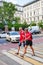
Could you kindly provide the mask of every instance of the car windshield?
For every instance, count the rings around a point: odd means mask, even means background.
[[[10,33],[10,35],[19,35],[19,33],[17,32],[14,32]]]
[[[6,34],[13,35],[19,35],[19,33],[17,32],[11,32]]]

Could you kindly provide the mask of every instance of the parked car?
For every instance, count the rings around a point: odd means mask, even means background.
[[[37,34],[41,33],[40,28],[39,30],[39,26],[31,26],[33,27],[29,27],[28,30],[29,31],[33,34]]]
[[[3,32],[0,33],[0,38],[5,38],[7,34],[7,33],[3,31]]]
[[[20,36],[18,32],[12,31],[13,32],[8,32],[6,36],[6,40],[13,42],[19,42],[19,40]]]

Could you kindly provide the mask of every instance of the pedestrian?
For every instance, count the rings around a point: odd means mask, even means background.
[[[18,47],[18,52],[16,53],[18,56],[20,49],[20,48],[23,42],[23,47],[25,43],[24,41],[25,37],[24,29],[23,31],[22,27],[19,28],[20,39]]]
[[[26,54],[28,46],[29,45],[33,53],[32,56],[35,56],[34,50],[32,46],[32,35],[29,31],[28,33],[28,28],[25,28],[25,41],[24,39],[25,43],[24,52],[21,56],[22,57],[24,57],[25,53]]]

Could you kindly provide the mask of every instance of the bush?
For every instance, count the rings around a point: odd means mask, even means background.
[[[43,28],[43,21],[40,21],[38,24],[38,25],[42,30]]]
[[[4,24],[2,23],[0,23],[0,29],[4,30]]]
[[[36,24],[33,20],[30,24],[32,26],[36,26]]]

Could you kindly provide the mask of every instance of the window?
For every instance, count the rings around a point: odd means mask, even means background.
[[[32,16],[32,12],[30,12],[30,16]]]
[[[35,16],[35,12],[34,10],[34,14]]]
[[[32,18],[30,16],[30,21],[32,21]]]
[[[43,14],[43,7],[42,9],[42,16]]]
[[[39,17],[38,15],[38,19],[39,21]]]
[[[34,20],[35,22],[35,18],[34,16]]]
[[[42,19],[43,21],[43,17],[42,15]]]

